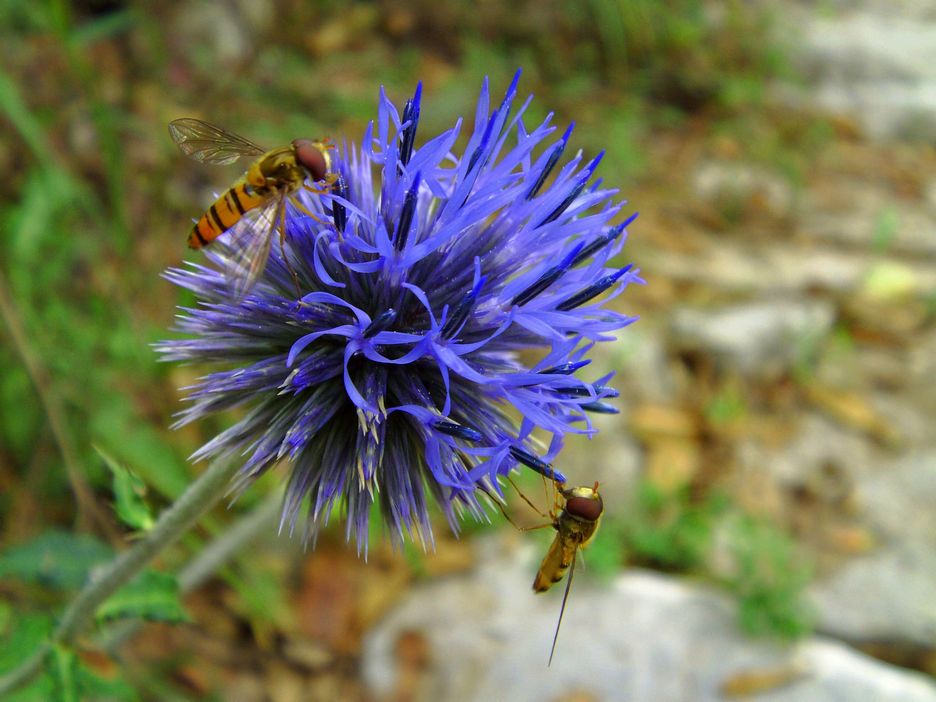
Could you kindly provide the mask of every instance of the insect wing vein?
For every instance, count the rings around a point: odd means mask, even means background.
[[[227,276],[233,288],[235,298],[240,299],[254,285],[267,264],[283,198],[273,198],[267,203],[248,213],[227,231],[223,238],[226,251]]]
[[[226,165],[234,162],[243,156],[257,157],[264,154],[266,150],[243,137],[201,120],[190,118],[181,118],[169,123],[170,136],[184,154],[197,161],[214,165]]]

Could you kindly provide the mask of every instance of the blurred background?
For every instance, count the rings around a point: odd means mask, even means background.
[[[185,256],[189,224],[242,170],[203,167],[184,158],[167,137],[167,122],[185,116],[204,118],[270,146],[301,136],[358,139],[375,112],[380,85],[399,107],[423,80],[422,136],[436,133],[472,111],[484,75],[498,95],[521,67],[520,94],[535,93],[530,122],[554,110],[557,126],[577,122],[572,144],[589,155],[608,150],[598,173],[641,213],[622,256],[640,267],[649,285],[630,289],[614,304],[642,319],[597,352],[596,367],[616,371],[622,414],[601,419],[598,439],[570,438],[559,464],[575,485],[601,481],[606,511],[599,535],[576,575],[552,668],[545,667],[563,593],[534,596],[529,587],[552,530],[519,534],[495,511],[490,525],[467,524],[460,540],[438,522],[436,553],[390,551],[376,530],[366,564],[334,529],[309,553],[274,532],[276,474],[209,518],[156,563],[161,572],[177,573],[208,545],[252,543],[220,566],[184,571],[182,601],[121,606],[114,620],[134,614],[153,621],[136,630],[110,628],[89,644],[65,675],[46,675],[13,699],[60,699],[70,684],[89,700],[718,700],[936,700],[936,325],[936,12],[929,2],[704,2],[700,0],[486,0],[482,2],[237,0],[169,3],[0,1],[0,563],[0,672],[26,656],[94,565],[109,559],[201,470],[186,458],[232,418],[169,431],[179,392],[204,370],[157,363],[150,344],[167,337],[176,306],[191,300],[159,276]],[[516,498],[509,512],[526,525],[543,520]],[[548,508],[540,483],[524,479],[523,493]]]

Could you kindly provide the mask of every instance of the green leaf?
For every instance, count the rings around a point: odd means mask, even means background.
[[[0,356],[0,361],[3,365],[4,371],[0,380],[0,442],[4,443],[9,450],[15,454],[14,460],[25,461],[35,446],[37,428],[42,417],[39,403],[35,401],[35,390],[31,381],[19,361],[12,356],[5,353]]]
[[[147,531],[153,526],[155,520],[144,498],[146,493],[146,485],[139,477],[118,462],[111,456],[98,446],[94,446],[95,451],[99,454],[113,475],[113,490],[115,497],[115,510],[118,517],[124,524],[136,530]]]
[[[26,143],[37,159],[42,162],[57,162],[39,122],[29,110],[20,90],[13,79],[4,71],[0,71],[0,113],[6,117],[19,135]]]
[[[98,700],[106,700],[110,702],[135,702],[140,699],[136,691],[124,680],[119,677],[113,680],[100,677],[85,666],[79,667],[81,690],[84,695],[81,699]]]
[[[177,579],[171,574],[150,570],[143,573],[121,589],[99,607],[96,614],[97,621],[108,621],[123,618],[139,618],[149,621],[156,621],[172,623],[186,622],[190,620],[181,603]]]
[[[79,535],[56,531],[47,531],[29,542],[9,548],[0,555],[0,577],[16,577],[23,580],[62,590],[77,589],[86,581],[89,572],[94,566],[107,561],[114,555],[111,548],[89,535]]]
[[[37,614],[18,610],[8,603],[2,602],[0,607],[0,674],[10,671],[27,658],[51,633],[53,626],[53,617],[43,614]]]
[[[191,475],[187,465],[166,442],[165,438],[139,417],[134,407],[124,396],[110,395],[102,399],[91,418],[88,433],[94,442],[109,446],[116,458],[134,467],[139,474],[153,491],[173,499],[183,492],[191,481]]]
[[[47,667],[48,674],[52,681],[52,692],[36,699],[48,699],[57,702],[79,702],[83,700],[107,700],[113,702],[130,702],[140,699],[134,689],[118,675],[110,678],[101,677],[81,659],[77,655],[73,650],[57,644],[53,649]]]
[[[71,650],[61,646],[55,646],[52,651],[49,667],[54,683],[53,701],[58,702],[80,702],[78,679],[78,660],[76,654]]]
[[[50,636],[53,626],[53,619],[50,615],[25,612],[6,602],[0,602],[0,675],[7,674],[28,658]],[[43,673],[3,698],[4,702],[31,702],[52,699],[53,681],[48,673]]]
[[[54,694],[55,684],[51,675],[47,672],[43,671],[27,683],[3,697],[3,702],[35,702],[55,699]]]

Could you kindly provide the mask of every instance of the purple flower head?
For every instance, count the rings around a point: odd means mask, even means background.
[[[464,151],[455,153],[463,122],[417,145],[421,85],[400,113],[381,91],[377,121],[367,127],[360,146],[344,146],[332,156],[338,180],[326,195],[299,194],[305,210],[288,209],[286,245],[275,244],[261,279],[242,299],[233,294],[225,270],[236,263],[224,236],[205,251],[213,265],[168,270],[167,279],[196,293],[198,306],[183,309],[176,328],[189,337],[157,345],[165,360],[215,362],[224,367],[187,388],[189,405],[180,413],[179,426],[224,409],[242,408],[241,420],[200,448],[193,458],[244,457],[235,489],[242,489],[281,460],[290,467],[281,527],[293,533],[305,504],[304,538],[311,541],[339,504],[345,511],[347,536],[366,549],[369,517],[375,501],[395,542],[409,535],[430,546],[429,495],[440,505],[454,530],[463,511],[485,519],[483,496],[501,498],[500,477],[523,465],[564,483],[551,464],[567,433],[593,434],[589,414],[614,412],[607,375],[590,381],[582,377],[592,345],[635,320],[605,308],[605,303],[639,278],[637,269],[609,265],[622,248],[631,218],[612,226],[622,207],[592,176],[602,156],[586,161],[580,152],[563,162],[572,127],[556,139],[550,116],[530,130],[523,121],[530,98],[515,106],[517,76],[492,110],[485,80]],[[283,250],[298,277],[303,296],[299,302]]]

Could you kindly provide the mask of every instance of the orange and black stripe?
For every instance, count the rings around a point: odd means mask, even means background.
[[[249,211],[262,204],[264,198],[247,190],[247,184],[242,182],[235,185],[222,194],[209,208],[202,216],[194,226],[188,238],[188,244],[190,248],[197,249],[207,245],[234,225]]]

